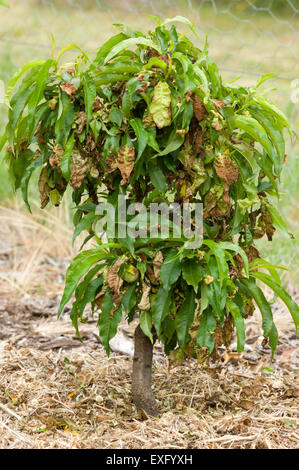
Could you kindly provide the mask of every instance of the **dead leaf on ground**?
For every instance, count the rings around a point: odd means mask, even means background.
[[[245,400],[241,400],[239,404],[240,406],[241,407],[246,410],[250,410],[254,407],[255,403],[252,401],[244,399]]]

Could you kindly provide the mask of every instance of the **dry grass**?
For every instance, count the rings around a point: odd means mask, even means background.
[[[0,284],[2,292],[13,292],[35,294],[46,292],[50,294],[61,290],[64,279],[61,274],[65,269],[73,252],[71,246],[71,231],[69,227],[67,204],[63,204],[57,209],[50,211],[42,211],[35,208],[33,216],[21,209],[21,202],[14,198],[9,207],[0,206]]]

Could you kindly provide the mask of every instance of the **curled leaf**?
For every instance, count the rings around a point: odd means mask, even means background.
[[[87,171],[87,167],[86,162],[82,157],[78,151],[75,151],[72,156],[71,175],[71,184],[73,188],[78,188],[80,187],[85,176]]]
[[[49,164],[50,164],[52,168],[60,168],[61,159],[63,154],[64,154],[64,151],[60,145],[59,144],[55,146],[54,145],[53,152],[49,159]]]
[[[60,87],[64,93],[65,92],[68,96],[71,96],[75,94],[76,92],[76,87],[70,82],[64,82],[62,83],[61,83]]]
[[[163,256],[161,251],[159,251],[156,255],[153,261],[154,271],[154,275],[156,280],[159,280],[160,278],[160,272],[163,261]]]
[[[194,94],[193,94],[191,100],[192,98],[193,110],[194,114],[197,120],[200,121],[208,114],[206,109],[202,101],[198,95]]]
[[[226,106],[226,102],[225,104],[224,102],[217,99],[213,99],[210,101],[212,101],[217,111],[218,111],[224,106]]]
[[[120,171],[122,176],[121,185],[127,184],[129,182],[129,178],[133,169],[134,165],[135,157],[135,151],[133,147],[126,145],[125,145],[119,149],[117,158],[116,163],[117,167]]]
[[[109,286],[115,294],[119,294],[120,293],[120,289],[123,283],[123,279],[119,276],[118,272],[121,266],[125,261],[125,258],[118,258],[116,262],[110,268],[107,273],[106,278],[107,282]]]
[[[151,286],[149,285],[144,284],[143,289],[143,291],[140,303],[138,304],[138,308],[141,310],[150,310],[151,306],[149,298],[149,295],[151,290]]]
[[[231,159],[228,155],[223,155],[219,153],[217,156],[214,166],[215,169],[218,176],[226,182],[228,186],[229,186],[237,181],[239,176],[239,170],[237,166],[233,164],[232,160]]]
[[[75,121],[75,125],[76,123],[78,127],[74,133],[81,134],[86,124],[87,119],[86,114],[84,111],[80,111],[82,112],[79,112],[79,116]]]
[[[155,85],[153,98],[149,109],[153,119],[157,127],[161,129],[162,128],[171,125],[171,109],[170,111],[171,95],[170,88],[166,82],[159,81],[156,87]]]
[[[50,188],[47,182],[47,169],[45,166],[41,171],[38,184],[39,191],[40,193],[41,205],[41,209],[45,208],[49,201]]]

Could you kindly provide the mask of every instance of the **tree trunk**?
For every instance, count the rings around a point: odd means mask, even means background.
[[[134,356],[133,363],[132,386],[132,393],[133,401],[137,408],[145,411],[149,415],[154,416],[158,416],[159,414],[158,408],[152,391],[152,368],[153,346],[150,340],[143,332],[139,324],[135,330],[134,339]]]

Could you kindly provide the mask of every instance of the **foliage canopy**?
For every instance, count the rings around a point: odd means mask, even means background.
[[[282,112],[259,92],[260,85],[272,75],[266,75],[252,88],[223,83],[216,64],[208,57],[207,43],[201,50],[184,34],[179,34],[172,22],[179,21],[193,30],[188,20],[179,17],[163,22],[155,18],[158,27],[146,34],[117,25],[120,31],[100,47],[92,61],[83,51],[73,63],[59,65],[62,54],[77,46],[64,47],[56,57],[31,62],[23,66],[10,81],[6,95],[10,119],[0,144],[8,146],[6,156],[16,189],[20,188],[25,202],[29,209],[28,184],[34,170],[40,171],[39,186],[42,209],[50,202],[57,207],[68,185],[72,187],[72,199],[76,206],[74,240],[84,229],[89,231],[83,244],[94,242],[94,247],[82,251],[72,260],[66,275],[66,284],[59,313],[75,293],[71,318],[79,336],[79,322],[85,322],[84,309],[88,303],[99,310],[98,325],[100,336],[108,354],[110,340],[115,334],[124,310],[129,323],[138,311],[142,331],[153,341],[153,333],[164,343],[166,355],[174,350],[177,355],[215,353],[217,345],[229,344],[234,326],[237,332],[238,351],[243,350],[245,339],[244,319],[253,312],[253,300],[261,311],[264,334],[274,352],[278,339],[271,308],[257,281],[265,283],[288,306],[297,330],[299,323],[299,308],[282,286],[277,270],[282,269],[262,259],[253,241],[264,236],[271,242],[276,228],[287,231],[285,223],[271,201],[279,195],[278,182],[285,159],[284,128],[291,134],[290,125]],[[95,234],[95,226],[101,217],[95,212],[98,201],[107,201],[117,207],[119,195],[125,195],[129,202],[141,202],[147,206],[152,202],[203,202],[204,238],[201,249],[188,249],[186,237],[173,237],[171,224],[169,238],[118,238],[117,234],[105,242]],[[130,215],[127,222],[138,224],[138,215]]]

